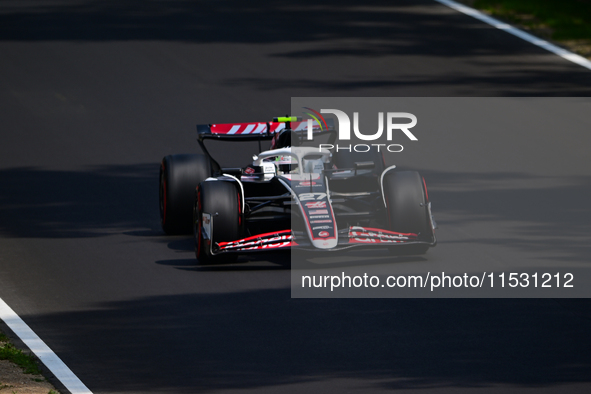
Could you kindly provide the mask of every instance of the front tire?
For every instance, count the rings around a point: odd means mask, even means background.
[[[193,211],[194,222],[193,222],[196,256],[200,264],[225,263],[235,262],[238,254],[232,253],[226,253],[216,254],[219,243],[238,240],[242,237],[242,221],[241,197],[237,187],[231,182],[217,181],[202,182],[198,188]]]
[[[392,171],[384,175],[383,180],[383,190],[388,214],[389,228],[391,231],[403,233],[413,233],[418,235],[420,241],[431,242],[433,238],[433,231],[429,222],[428,200],[423,179],[417,171]],[[390,249],[393,253],[400,255],[414,255],[425,254],[430,246],[426,244],[412,244],[408,245],[391,246]]]

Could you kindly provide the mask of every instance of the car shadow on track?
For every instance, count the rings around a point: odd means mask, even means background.
[[[281,260],[275,259],[271,256],[265,255],[256,260],[250,259],[246,259],[243,257],[239,257],[238,262],[227,264],[222,263],[213,265],[200,265],[195,258],[187,259],[159,260],[156,264],[173,267],[180,270],[187,271],[201,272],[214,271],[261,271],[284,270],[289,270],[291,266],[288,255]]]

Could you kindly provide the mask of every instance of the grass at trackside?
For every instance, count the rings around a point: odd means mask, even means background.
[[[484,11],[489,14],[531,31],[536,35],[553,40],[568,47],[572,50],[588,57],[591,56],[591,0],[459,0],[462,2]]]
[[[539,28],[552,28],[551,38],[556,40],[587,39],[591,38],[591,1],[587,0],[474,0],[474,7],[485,10],[491,13],[522,24],[534,29]]]
[[[27,354],[17,348],[9,342],[9,338],[4,334],[0,331],[0,360],[7,360],[19,366],[28,374],[41,375],[41,371],[36,360],[33,356]]]

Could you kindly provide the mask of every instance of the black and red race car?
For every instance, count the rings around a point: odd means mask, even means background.
[[[335,141],[337,133],[331,123],[322,130],[316,122],[309,122],[293,117],[285,117],[269,122],[197,125],[198,141],[205,154],[182,154],[165,156],[161,162],[159,197],[162,229],[168,234],[194,233],[196,257],[201,264],[234,260],[238,254],[288,248],[298,248],[322,251],[332,251],[355,247],[388,247],[393,254],[422,254],[436,244],[435,225],[424,179],[415,171],[398,171],[395,166],[386,168],[381,152],[330,151],[319,147],[305,146],[306,126],[313,127],[314,138],[324,138],[327,146]],[[230,149],[208,146],[226,142],[238,144]],[[226,166],[219,163],[242,159],[242,165]],[[257,153],[247,159],[239,158],[245,153],[252,155],[254,149]],[[217,161],[211,153],[217,150]]]

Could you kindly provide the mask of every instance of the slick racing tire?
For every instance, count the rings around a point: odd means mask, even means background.
[[[198,186],[193,212],[194,219],[193,224],[196,256],[199,264],[230,263],[236,261],[237,254],[231,253],[219,252],[219,243],[238,240],[242,237],[242,213],[240,193],[234,182],[216,180],[203,182]]]
[[[195,191],[198,184],[203,181],[211,175],[210,162],[206,156],[199,154],[178,154],[164,157],[161,163],[160,171],[159,190],[159,199],[161,224],[165,233],[170,235],[181,234],[190,234],[192,231],[192,213],[195,196]]]
[[[389,228],[391,231],[403,233],[413,233],[418,234],[419,240],[430,242],[433,236],[429,218],[429,214],[427,206],[428,200],[423,179],[417,171],[391,171],[384,175],[383,182],[383,190],[388,214]],[[400,255],[414,255],[425,254],[429,248],[429,245],[423,244],[413,244],[409,245],[390,246],[390,251],[395,254]]]
[[[341,150],[333,153],[333,164],[339,169],[349,169],[355,167],[355,162],[366,162],[371,161],[375,163],[372,172],[378,176],[381,175],[385,168],[384,163],[383,154],[374,149],[367,152],[350,152]]]

